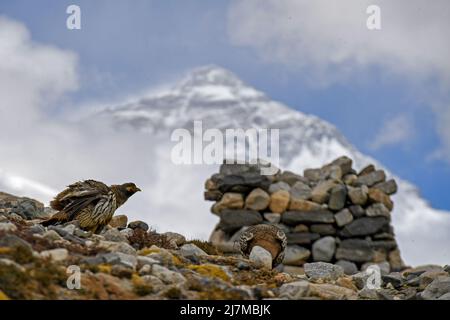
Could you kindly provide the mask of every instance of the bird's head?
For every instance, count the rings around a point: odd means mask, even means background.
[[[137,192],[141,191],[141,189],[137,187],[134,183],[125,183],[120,186],[120,189],[125,193],[128,198],[135,194]]]

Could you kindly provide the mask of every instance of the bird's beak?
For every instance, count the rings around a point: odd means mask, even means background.
[[[136,188],[136,192],[141,192],[142,190],[140,188]]]

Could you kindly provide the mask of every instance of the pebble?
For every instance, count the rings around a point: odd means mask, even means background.
[[[133,229],[139,229],[137,228],[144,230],[144,231],[148,231],[149,227],[147,223],[137,220],[139,221],[134,221],[129,223],[128,226],[128,228]]]
[[[355,263],[348,261],[344,260],[340,260],[336,262],[337,263],[335,264],[340,266],[344,269],[344,273],[347,275],[353,275],[357,273],[358,272],[358,268]]]
[[[43,258],[50,258],[51,260],[58,261],[63,261],[67,259],[69,254],[67,249],[63,248],[59,248],[57,249],[47,250],[40,252],[40,256]]]
[[[296,245],[288,245],[285,250],[285,255],[283,260],[283,264],[288,265],[295,266],[299,266],[304,264],[310,256],[311,254],[310,250],[307,249],[303,247]]]
[[[201,256],[209,255],[201,249],[199,248],[195,245],[191,243],[189,243],[181,246],[179,251],[181,255],[186,257],[194,255]]]
[[[182,235],[178,233],[172,232],[167,232],[162,234],[166,237],[168,241],[173,243],[177,246],[181,246],[186,242],[186,238]]]
[[[128,219],[126,215],[116,215],[115,217],[114,215],[109,224],[111,226],[114,228],[123,229],[127,227]]]
[[[13,232],[17,231],[17,228],[15,224],[8,222],[4,222],[6,223],[0,223],[0,232]]]
[[[104,237],[106,241],[121,242],[128,242],[127,237],[117,229],[113,228],[104,233],[103,236]]]
[[[156,264],[152,266],[152,274],[165,283],[170,284],[175,284],[184,283],[186,282],[186,278],[184,276],[165,267],[157,264]]]
[[[315,280],[321,279],[326,280],[335,280],[344,275],[344,269],[340,266],[328,263],[322,262],[316,262],[312,263],[307,263],[304,265],[305,273],[310,279]]]
[[[44,238],[48,240],[53,241],[61,240],[62,238],[56,231],[52,230],[47,230],[43,235]]]
[[[309,291],[310,284],[306,281],[300,280],[301,281],[297,281],[288,283],[282,285],[279,290],[279,294],[280,298],[290,300],[299,300],[307,296]]]
[[[444,295],[448,293],[450,293],[450,277],[444,276],[442,276],[437,278],[430,283],[421,294],[421,297],[426,300],[438,299],[442,297]]]

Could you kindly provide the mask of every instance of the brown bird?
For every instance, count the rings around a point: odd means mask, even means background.
[[[49,219],[43,222],[42,225],[46,226],[63,223],[75,220],[79,221],[79,226],[83,229],[95,233],[99,233],[111,220],[117,208],[124,204],[132,195],[141,190],[133,183],[127,183],[120,185],[112,185],[109,187],[103,183],[93,180],[86,180],[69,185],[65,190],[58,194],[50,204],[51,208],[59,211]]]
[[[284,258],[284,252],[287,245],[287,239],[285,233],[279,228],[273,225],[261,224],[250,227],[242,233],[239,240],[240,250],[244,257],[248,258],[254,246],[260,246],[272,254],[272,266],[275,267],[280,264],[281,264]]]

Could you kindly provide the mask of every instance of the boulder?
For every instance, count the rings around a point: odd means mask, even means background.
[[[330,196],[328,203],[328,207],[332,210],[336,211],[341,210],[345,206],[347,194],[347,189],[345,185],[339,184],[331,189]]]
[[[342,227],[346,225],[347,225],[353,221],[353,216],[350,211],[349,209],[344,209],[335,214],[335,220],[338,227]]]
[[[243,226],[247,226],[259,224],[263,222],[262,216],[259,212],[251,210],[235,210],[225,209],[221,212],[220,217],[219,228],[227,232],[234,231],[242,227]]]
[[[220,201],[215,204],[212,209],[213,212],[220,215],[221,212],[225,209],[242,209],[244,206],[244,199],[242,194],[240,193],[226,192],[228,193],[223,194],[223,195]]]
[[[336,247],[336,242],[334,237],[328,236],[326,237],[321,238],[313,243],[312,248],[312,252],[313,260],[316,261],[321,261],[328,262],[332,261],[333,258],[335,253]]]
[[[290,199],[290,194],[288,191],[284,190],[280,190],[275,192],[270,195],[270,208],[271,212],[276,213],[283,213],[288,207]]]
[[[285,250],[285,255],[283,260],[283,264],[286,265],[300,266],[302,265],[307,261],[311,254],[311,252],[307,249],[298,245],[288,245]]]
[[[389,220],[384,217],[361,217],[363,218],[356,219],[349,224],[344,227],[340,232],[341,236],[348,238],[353,237],[357,237],[371,235],[385,231],[388,231],[389,227]]]
[[[352,203],[356,205],[365,205],[367,201],[368,197],[368,191],[369,191],[368,187],[363,185],[363,186],[355,188],[350,187],[348,193],[348,195]]]
[[[248,209],[257,211],[261,211],[266,209],[271,201],[271,198],[268,193],[267,193],[263,190],[259,188],[257,188],[252,190],[245,200],[245,208]],[[284,192],[288,193],[287,191]]]

